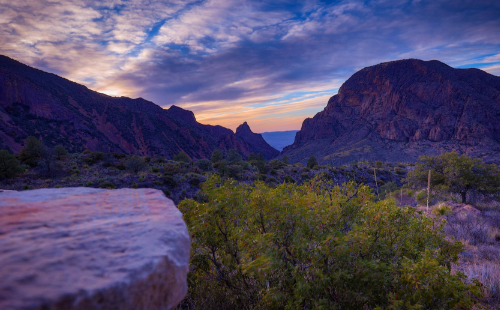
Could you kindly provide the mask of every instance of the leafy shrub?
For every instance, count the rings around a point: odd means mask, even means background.
[[[242,168],[240,165],[238,165],[232,164],[234,165],[229,165],[227,166],[227,170],[229,177],[231,177],[237,179],[240,177],[240,173],[241,174],[243,169]]]
[[[214,164],[223,160],[223,154],[221,150],[219,149],[214,149],[214,150],[211,155],[211,159],[210,159],[213,164],[214,162]]]
[[[284,182],[289,183],[293,183],[297,182],[289,175],[286,175],[284,178]]]
[[[22,173],[22,168],[20,167],[19,162],[14,155],[10,154],[7,150],[0,150],[0,180],[7,178],[13,178],[17,176],[21,171]]]
[[[196,166],[203,171],[211,171],[213,170],[213,166],[211,161],[207,159],[199,159],[201,160],[197,160],[195,163]]]
[[[452,213],[450,207],[445,204],[439,204],[439,205],[435,207],[432,210],[433,215],[446,216]]]
[[[198,187],[201,182],[201,176],[197,174],[190,174],[189,177],[189,184],[194,187]]]
[[[302,173],[301,176],[302,179],[307,180],[310,178],[309,174],[307,173]]]
[[[42,142],[33,136],[29,136],[25,141],[24,145],[19,154],[19,157],[22,163],[27,165],[31,167],[36,167],[41,159],[44,152],[44,148]]]
[[[60,160],[64,158],[68,155],[68,152],[64,146],[60,145],[57,145],[54,147],[54,151],[56,158]]]
[[[180,171],[178,170],[180,170],[178,165],[172,163],[168,163],[164,165],[164,173],[167,175],[174,175]]]
[[[160,170],[158,167],[152,167],[151,170],[153,173],[157,173],[161,171]]]
[[[234,164],[239,163],[242,159],[242,158],[239,152],[235,149],[230,149],[226,157],[226,161],[227,160],[229,164]]]
[[[99,189],[100,188],[115,189],[115,185],[111,182],[107,181],[102,183],[99,185]]]
[[[141,157],[136,155],[132,155],[126,160],[125,165],[126,169],[136,174],[143,170],[147,167],[147,165],[146,161]]]
[[[270,161],[269,164],[273,169],[281,169],[285,167],[286,165],[283,161],[276,159],[274,159]]]
[[[311,156],[308,161],[306,166],[309,168],[313,169],[314,167],[318,165],[318,163],[315,157],[313,156]]]
[[[163,181],[165,185],[171,188],[173,188],[177,186],[177,181],[175,179],[172,175],[164,175],[163,177]]]
[[[181,152],[179,153],[173,157],[174,162],[175,161],[187,163],[190,163],[191,160],[189,156],[184,152]]]
[[[383,163],[381,161],[377,161],[375,164],[376,167],[378,168],[382,167]]]
[[[391,200],[376,202],[370,188],[366,186],[355,187],[353,182],[340,187],[316,178],[310,184],[299,186],[285,182],[274,189],[260,182],[250,186],[232,180],[224,181],[212,175],[202,188],[209,202],[185,200],[179,204],[192,238],[192,247],[189,280],[189,294],[184,302],[194,305],[208,305],[215,309],[464,309],[471,309],[483,295],[479,283],[466,281],[463,273],[450,271],[451,264],[458,261],[458,253],[464,248],[460,243],[446,240],[443,233],[443,222],[439,219],[426,216],[412,208],[399,207]]]

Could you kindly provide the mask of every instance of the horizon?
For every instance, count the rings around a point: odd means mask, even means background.
[[[496,76],[500,75],[500,3],[493,1],[400,1],[387,4],[383,1],[284,1],[276,2],[219,0],[207,1],[176,1],[149,4],[146,0],[115,1],[111,4],[98,5],[90,1],[67,1],[63,3],[50,3],[40,0],[24,4],[0,0],[2,4],[0,24],[0,53],[38,69],[59,75],[107,95],[143,98],[165,108],[175,105],[193,112],[200,123],[223,126],[233,130],[246,120],[255,133],[300,130],[303,120],[324,109],[329,99],[350,76],[362,68],[384,62],[410,58],[441,61],[455,68],[478,68]]]

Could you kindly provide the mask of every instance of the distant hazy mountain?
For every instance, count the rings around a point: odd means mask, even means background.
[[[262,136],[267,143],[276,149],[280,151],[282,151],[284,147],[293,144],[295,138],[295,134],[299,131],[297,130],[292,130],[290,131],[285,131],[267,132],[261,133]]]
[[[16,153],[20,150],[25,139],[32,134],[49,146],[63,144],[70,152],[80,152],[85,149],[111,152],[130,153],[153,156],[157,155],[171,158],[182,150],[192,158],[209,158],[215,148],[226,150],[235,148],[246,157],[250,152],[257,153],[262,149],[253,149],[245,140],[245,136],[236,136],[232,130],[219,126],[204,125],[197,122],[193,112],[174,106],[164,109],[154,103],[141,98],[113,97],[102,94],[58,76],[35,69],[0,54],[0,149],[9,149]]]
[[[362,69],[350,77],[340,88],[338,94],[331,97],[325,109],[314,116],[305,120],[292,145],[285,148],[281,155],[287,155],[290,162],[305,162],[313,154],[320,163],[342,164],[360,160],[403,162],[412,162],[422,155],[435,155],[449,151],[455,151],[482,158],[488,162],[500,162],[500,78],[478,69],[455,69],[437,60],[427,61],[412,59],[383,63]]]

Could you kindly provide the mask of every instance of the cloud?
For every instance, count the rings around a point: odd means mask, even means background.
[[[106,1],[74,0],[51,2],[47,0],[15,1],[0,0],[0,53],[84,84],[96,90],[116,95],[140,96],[165,107],[175,104],[193,110],[201,121],[214,124],[218,123],[234,129],[240,121],[247,120],[259,131],[300,128],[301,120],[319,111],[347,78],[359,69],[385,61],[407,58],[437,59],[456,67],[482,63],[482,69],[499,75],[500,49],[500,2],[491,0],[379,1],[348,0],[335,2],[314,0],[304,1],[280,0],[274,1],[220,0],[187,1],[121,0]]]

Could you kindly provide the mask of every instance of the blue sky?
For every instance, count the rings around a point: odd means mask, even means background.
[[[55,73],[107,94],[118,96],[142,97],[166,108],[173,104],[194,111],[199,122],[222,125],[234,129],[245,120],[257,132],[299,129],[303,120],[323,109],[329,99],[347,78],[359,69],[386,61],[409,58],[428,60],[437,59],[457,68],[476,67],[500,76],[500,0],[452,0],[302,1],[279,1],[212,0],[188,1],[118,0],[102,1],[80,0],[24,0],[14,1],[0,0],[0,53],[41,69]]]

